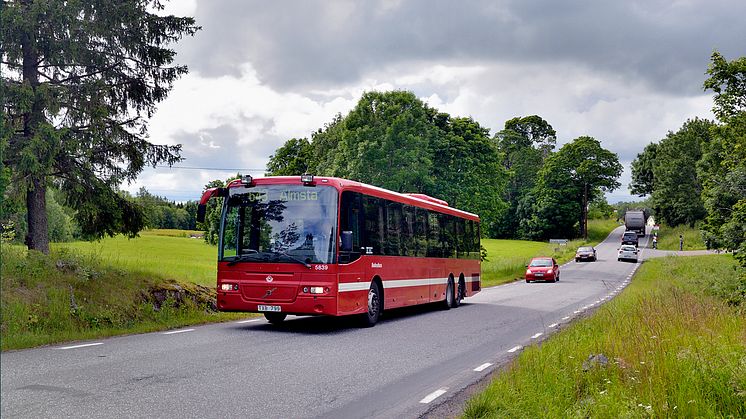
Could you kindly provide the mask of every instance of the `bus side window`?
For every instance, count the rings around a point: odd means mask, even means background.
[[[363,246],[370,249],[370,254],[380,255],[385,254],[383,246],[385,242],[385,238],[386,220],[384,216],[384,201],[378,198],[364,195],[363,199],[365,227],[364,238],[364,242]]]
[[[440,224],[438,218],[438,213],[434,212],[428,212],[428,240],[427,257],[443,257],[442,248],[442,244],[440,234]]]
[[[344,252],[340,250],[339,257],[339,263],[350,263],[359,258],[361,254],[362,240],[361,236],[362,234],[361,223],[362,219],[361,212],[360,194],[352,192],[346,191],[342,193],[340,208],[340,233],[346,231],[352,232],[352,250],[348,252]]]
[[[408,205],[404,205],[402,215],[403,213],[401,229],[401,255],[404,256],[412,257],[416,256],[415,245],[415,207]]]
[[[402,256],[403,254],[401,247],[402,208],[402,204],[395,202],[388,201],[386,204],[386,213],[387,219],[386,228],[385,255]]]
[[[443,250],[443,257],[448,258],[456,258],[455,218],[447,214],[440,213],[439,217],[441,224],[441,238]]]
[[[414,208],[415,214],[414,239],[413,241],[414,249],[414,256],[419,257],[426,257],[427,255],[428,242],[427,231],[427,211],[419,208]]]

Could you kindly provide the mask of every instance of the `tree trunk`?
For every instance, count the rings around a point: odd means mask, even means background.
[[[27,192],[27,210],[28,232],[26,239],[26,244],[30,250],[36,250],[49,255],[49,245],[48,228],[46,208],[46,187],[44,177],[33,177]]]
[[[49,243],[46,207],[46,174],[37,172],[32,174],[28,177],[27,194],[27,210],[28,232],[26,238],[26,244],[30,250],[37,250],[46,254],[49,254]],[[37,88],[39,84],[38,68],[39,64],[35,35],[34,31],[26,30],[21,35],[21,39],[23,58],[23,82],[30,85],[34,93],[31,109],[23,114],[24,125],[23,136],[23,141],[28,142],[35,136],[39,126],[44,120],[44,107],[41,99],[37,93]],[[23,7],[27,13],[31,6],[31,2],[26,1]],[[42,159],[41,155],[35,158]]]

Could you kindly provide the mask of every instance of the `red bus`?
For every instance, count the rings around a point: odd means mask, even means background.
[[[220,311],[262,312],[270,323],[281,323],[288,314],[313,315],[360,315],[363,325],[374,326],[384,310],[439,301],[445,309],[458,307],[464,297],[472,296],[481,289],[479,216],[452,208],[444,201],[419,194],[403,194],[345,179],[304,175],[291,177],[242,178],[233,181],[225,188],[208,189],[202,196],[197,218],[204,220],[206,202],[213,197],[224,197],[218,250],[217,305]]]

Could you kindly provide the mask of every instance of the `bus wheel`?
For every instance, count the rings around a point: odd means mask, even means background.
[[[445,299],[442,306],[444,310],[448,310],[453,307],[455,298],[454,297],[454,288],[453,279],[449,277],[447,284]]]
[[[377,282],[373,281],[370,287],[367,300],[368,309],[367,313],[363,315],[363,327],[371,327],[376,324],[380,316],[382,308],[381,293]]]
[[[464,281],[460,279],[459,282],[455,298],[454,299],[452,306],[453,308],[457,308],[461,305],[461,301],[463,300],[465,292],[465,285]]]
[[[269,323],[274,324],[278,324],[282,323],[285,319],[287,315],[287,314],[284,313],[266,312],[265,311],[264,316]]]

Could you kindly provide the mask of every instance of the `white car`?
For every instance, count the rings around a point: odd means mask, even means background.
[[[637,263],[638,259],[638,250],[635,246],[631,245],[623,245],[619,248],[618,255],[618,261],[627,260],[631,260]]]

